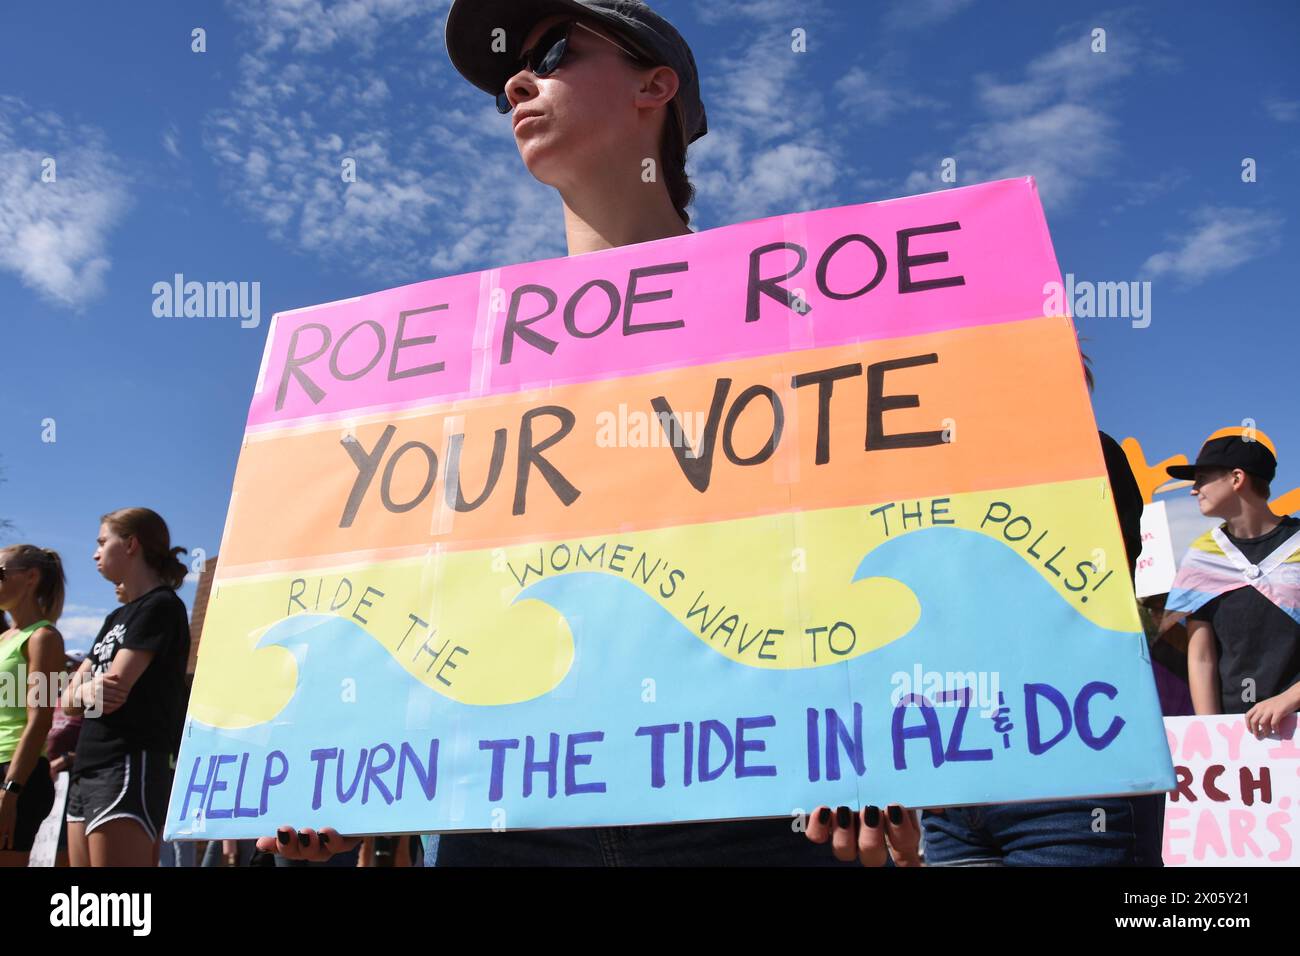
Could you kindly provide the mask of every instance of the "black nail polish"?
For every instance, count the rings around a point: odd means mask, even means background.
[[[873,805],[869,805],[864,810],[864,821],[865,825],[871,828],[875,828],[879,826],[880,822],[880,809]]]
[[[298,834],[298,839],[300,847],[305,848],[309,845],[310,839],[306,833],[300,830]]]
[[[819,810],[817,819],[819,823],[824,826],[830,824],[831,820],[831,810],[827,807],[823,807]]]
[[[841,806],[836,810],[837,820],[837,826],[844,829],[848,828],[851,824],[853,815],[850,809],[846,806]]]
[[[290,841],[290,833],[286,830],[279,830],[277,833],[277,841],[283,846],[287,846]]]
[[[891,824],[896,825],[902,824],[903,820],[903,812],[901,807],[896,805],[888,807],[888,813]]]
[[[320,841],[323,846],[328,846],[329,842],[329,838],[327,834],[323,833],[320,833],[319,836]]]

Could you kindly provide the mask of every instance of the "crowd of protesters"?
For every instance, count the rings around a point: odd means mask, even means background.
[[[66,579],[62,557],[53,550],[22,543],[0,548],[0,685],[12,690],[0,707],[0,866],[28,866],[38,830],[55,809],[57,779],[67,773],[66,805],[60,814],[56,866],[156,866],[161,862],[162,832],[185,713],[190,635],[187,610],[177,593],[188,572],[163,518],[148,508],[125,508],[102,515],[92,557],[100,574],[113,584],[120,605],[106,616],[87,654],[67,653],[57,624],[64,607]],[[424,853],[418,839],[376,837],[331,865],[421,865]],[[258,860],[253,841],[212,841],[202,858],[205,865],[251,865]],[[305,865],[260,854],[267,865]]]
[[[0,668],[10,675],[10,686],[24,689],[0,706],[0,756],[5,774],[0,797],[0,853],[7,865],[27,865],[36,834],[55,804],[55,781],[63,772],[69,774],[59,856],[74,866],[157,865],[160,834],[184,712],[185,672],[190,640],[187,610],[176,593],[189,570],[176,556],[185,549],[171,547],[169,528],[158,514],[146,508],[125,508],[101,516],[93,559],[101,575],[114,584],[121,605],[108,614],[85,657],[67,655],[57,622],[63,610],[66,579],[61,556],[53,550],[22,543],[0,549],[0,608],[11,618],[0,640]]]
[[[188,573],[163,518],[147,508],[127,508],[102,516],[92,557],[100,574],[113,584],[120,605],[106,616],[87,654],[67,653],[57,623],[64,606],[64,562],[55,551],[23,543],[0,548],[0,685],[27,689],[0,701],[0,866],[27,866],[38,829],[52,812],[59,775],[69,774],[56,866],[159,866],[162,830],[185,714],[190,633],[186,608],[176,593]],[[749,843],[748,863],[907,865],[1160,865],[1164,794],[927,810],[919,815],[902,807],[814,808],[801,839],[784,820],[618,828],[652,835],[662,846],[643,845],[644,861],[678,862],[728,854]],[[1300,519],[1272,514],[1267,502],[1277,460],[1264,444],[1234,436],[1208,441],[1195,464],[1168,469],[1172,477],[1189,479],[1203,515],[1222,520],[1215,539],[1229,543],[1207,558],[1194,547],[1179,574],[1166,618],[1188,620],[1187,695],[1196,714],[1244,713],[1251,732],[1263,738],[1300,708],[1300,624],[1261,590],[1232,584],[1189,605],[1180,585],[1206,561],[1226,563],[1235,549],[1266,573],[1280,561],[1300,562]],[[425,866],[426,844],[415,836],[350,838],[334,831],[281,828],[273,838],[209,841],[194,860],[204,866]],[[429,841],[429,860],[437,865],[600,862],[599,831],[569,830],[495,834],[451,834]],[[1100,438],[1132,573],[1140,542],[1141,497],[1122,450],[1104,433]],[[1098,807],[1106,812],[1106,827],[1093,827]],[[673,840],[678,830],[680,857],[666,847]]]

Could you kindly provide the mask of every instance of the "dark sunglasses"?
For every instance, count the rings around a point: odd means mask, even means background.
[[[535,46],[521,54],[518,61],[519,69],[527,68],[537,77],[544,77],[554,72],[560,65],[567,51],[570,31],[576,26],[615,46],[636,62],[641,62],[643,58],[610,39],[575,20],[555,25],[543,35]],[[509,114],[513,108],[507,93],[503,91],[496,95],[496,106],[500,114]]]

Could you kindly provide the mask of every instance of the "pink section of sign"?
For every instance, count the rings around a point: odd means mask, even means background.
[[[430,281],[276,316],[249,416],[250,428],[325,419],[753,356],[1025,319],[1046,314],[1044,285],[1061,279],[1033,180],[1015,179],[895,200],[764,219],[680,237]]]

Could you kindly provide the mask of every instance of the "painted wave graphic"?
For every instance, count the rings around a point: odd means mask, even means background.
[[[516,597],[545,602],[563,616],[574,638],[573,664],[551,693],[509,706],[452,702],[412,677],[390,653],[352,620],[324,615],[299,615],[270,627],[258,646],[284,646],[298,662],[298,686],[285,708],[267,723],[235,731],[188,721],[166,827],[170,835],[196,835],[193,793],[186,814],[186,788],[204,781],[210,753],[236,755],[226,763],[228,787],[211,806],[229,808],[241,764],[246,775],[240,805],[258,816],[205,816],[203,835],[233,837],[264,835],[280,824],[333,826],[344,832],[398,832],[488,828],[500,810],[512,828],[781,815],[816,805],[973,803],[1162,789],[1173,782],[1144,636],[1101,629],[1082,617],[1012,548],[977,532],[937,526],[890,539],[864,556],[851,578],[893,577],[915,592],[922,614],[911,632],[879,649],[832,666],[783,671],[749,667],[715,652],[649,595],[622,577],[588,570],[539,580]],[[999,722],[973,708],[966,715],[959,749],[989,748],[993,760],[947,761],[935,768],[925,740],[905,743],[906,769],[896,769],[891,722],[902,676],[918,671],[995,675],[1010,712]],[[1125,722],[1109,745],[1097,750],[1072,733],[1039,756],[1026,750],[1025,683],[1051,685],[1071,701],[1089,681],[1113,686],[1115,698],[1093,696],[1093,731],[1102,732],[1117,717]],[[740,717],[773,718],[774,724],[750,735],[765,745],[744,755],[749,765],[774,766],[776,775],[685,781],[684,726],[714,719],[734,730]],[[809,782],[807,710],[832,707],[851,728],[854,703],[862,705],[864,773]],[[344,803],[360,754],[385,743],[427,758],[430,738],[439,739],[436,793],[430,800],[408,764],[402,798],[387,802],[385,788],[364,780]],[[520,766],[531,734],[544,760],[552,733],[560,735],[558,796],[548,797],[545,771],[533,776],[538,789],[523,797]],[[567,735],[600,731],[604,739],[582,743],[573,783],[603,781],[605,792],[564,795]],[[665,785],[650,784],[650,739],[636,729],[667,723],[684,729],[665,738]],[[503,794],[489,800],[491,752],[480,748],[480,740],[519,740],[507,754]],[[309,755],[315,748],[340,748],[342,773],[332,761],[322,772],[322,806],[310,812],[318,773]],[[271,750],[281,751],[291,767],[285,780],[268,789],[262,812],[261,778]],[[944,737],[951,738],[958,707],[939,707]],[[1049,727],[1041,736],[1050,737],[1061,723],[1047,706]],[[394,790],[392,771],[378,779]],[[714,759],[725,757],[715,736]],[[818,745],[819,775],[827,771]],[[1009,722],[1011,744],[1001,734]]]

